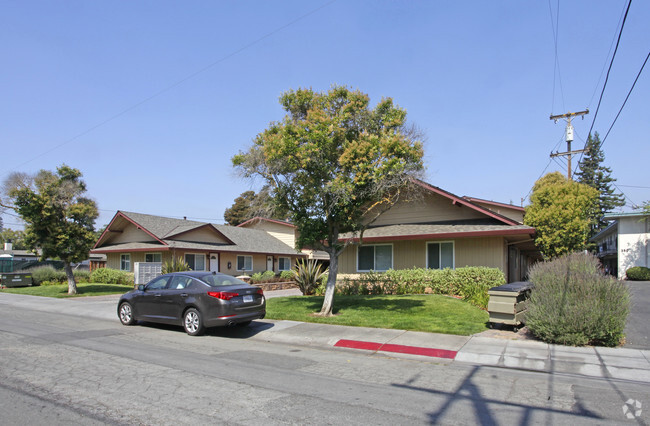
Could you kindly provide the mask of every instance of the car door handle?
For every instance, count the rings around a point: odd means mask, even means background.
[[[188,293],[181,293],[180,296],[183,297],[187,297],[188,295]]]

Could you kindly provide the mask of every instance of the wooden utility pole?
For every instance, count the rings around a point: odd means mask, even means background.
[[[576,116],[582,116],[582,118],[590,112],[587,108],[585,111],[577,112],[574,113],[570,112],[560,115],[551,115],[550,119],[557,123],[558,119],[565,119],[567,123],[565,134],[566,138],[567,146],[567,152],[559,153],[560,152],[551,153],[550,157],[564,156],[568,156],[568,171],[567,176],[569,180],[572,180],[572,155],[584,152],[584,149],[571,151],[571,143],[573,140],[573,127],[571,123],[572,118]]]

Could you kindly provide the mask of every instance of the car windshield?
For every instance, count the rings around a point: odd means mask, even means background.
[[[207,274],[200,277],[200,279],[209,285],[213,287],[223,286],[236,285],[246,284],[245,282],[231,276],[219,274]]]

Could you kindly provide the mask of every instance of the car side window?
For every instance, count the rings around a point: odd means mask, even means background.
[[[160,290],[166,288],[167,284],[169,280],[169,277],[164,276],[156,279],[150,282],[146,287],[147,290]]]
[[[171,289],[183,289],[187,287],[189,287],[188,286],[192,280],[190,277],[176,276],[174,276],[171,281],[168,288]]]

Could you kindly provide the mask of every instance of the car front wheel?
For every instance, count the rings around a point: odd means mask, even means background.
[[[119,308],[119,316],[120,320],[123,325],[132,325],[136,322],[134,318],[133,313],[132,306],[127,302],[123,302]]]
[[[185,312],[183,321],[183,325],[185,330],[189,335],[193,336],[197,336],[203,334],[204,330],[204,326],[202,320],[201,314],[198,310],[194,308],[190,308]]]

